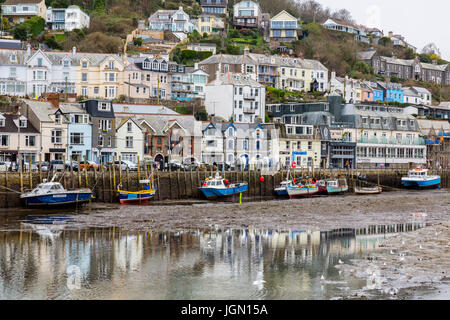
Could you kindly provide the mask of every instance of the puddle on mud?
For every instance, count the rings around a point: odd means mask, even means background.
[[[370,278],[357,275],[355,270],[346,270],[344,266],[353,265],[353,261],[366,261],[376,252],[382,251],[385,240],[400,232],[418,230],[426,226],[425,222],[374,226],[357,229],[339,229],[327,231],[294,230],[290,229],[217,228],[206,230],[194,230],[175,232],[127,232],[120,228],[83,228],[73,221],[72,216],[59,215],[50,217],[36,216],[1,224],[4,230],[0,232],[0,299],[356,299],[383,299],[396,297],[385,290],[388,286],[373,289],[367,288]]]

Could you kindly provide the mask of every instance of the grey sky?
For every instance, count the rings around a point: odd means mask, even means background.
[[[441,52],[442,58],[446,60],[450,60],[450,30],[448,16],[450,9],[450,0],[361,0],[357,1],[353,0],[315,0],[324,6],[332,9],[332,10],[344,8],[351,12],[352,16],[358,24],[362,24],[368,27],[376,27],[383,30],[386,35],[390,31],[404,36],[406,41],[418,48],[419,53],[424,46],[433,41]]]

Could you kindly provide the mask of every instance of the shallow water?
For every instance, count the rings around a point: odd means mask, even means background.
[[[67,214],[68,220],[63,217],[39,219],[14,216],[0,222],[0,299],[321,299],[358,298],[385,299],[387,294],[381,290],[363,291],[369,281],[349,272],[343,272],[338,266],[350,264],[353,259],[367,259],[373,253],[386,249],[382,247],[385,240],[400,231],[407,232],[426,227],[424,222],[379,226],[374,225],[364,228],[315,231],[286,229],[225,228],[199,229],[176,232],[127,232],[118,227],[97,228],[80,225]]]

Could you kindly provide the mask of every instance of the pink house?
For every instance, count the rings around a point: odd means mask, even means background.
[[[373,90],[369,84],[367,82],[363,81],[361,84],[361,90],[362,94],[361,101],[364,102],[372,102],[373,100]]]

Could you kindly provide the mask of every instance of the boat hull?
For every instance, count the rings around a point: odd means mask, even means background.
[[[248,187],[248,184],[241,184],[243,185],[238,185],[233,187],[225,188],[218,188],[200,187],[199,189],[206,198],[210,199],[227,197],[247,191]]]
[[[302,197],[309,197],[313,195],[318,193],[319,189],[317,186],[313,187],[303,187],[291,186],[287,188],[287,190],[288,194],[291,199]]]
[[[285,187],[283,188],[278,188],[274,189],[275,193],[279,196],[288,196],[288,193],[286,188]]]
[[[156,193],[156,190],[143,190],[145,191],[135,192],[119,191],[119,202],[122,204],[148,204],[148,200],[154,197]]]
[[[361,189],[357,188],[355,190],[355,194],[359,195],[363,195],[378,194],[382,193],[382,189],[380,188],[374,187],[376,188],[365,188]]]
[[[344,193],[348,191],[348,187],[331,187],[327,186],[326,189],[327,194],[331,195],[335,194],[339,194]]]
[[[403,187],[407,188],[422,189],[430,189],[437,188],[440,186],[441,182],[441,178],[439,177],[435,177],[435,178],[419,180],[419,179],[415,180],[415,179],[406,178],[402,178],[401,182],[402,182]]]
[[[26,197],[22,198],[22,199],[27,207],[53,207],[68,206],[72,206],[85,203],[92,199],[92,193],[90,190],[85,192],[70,192],[57,194],[43,195],[34,196]]]

